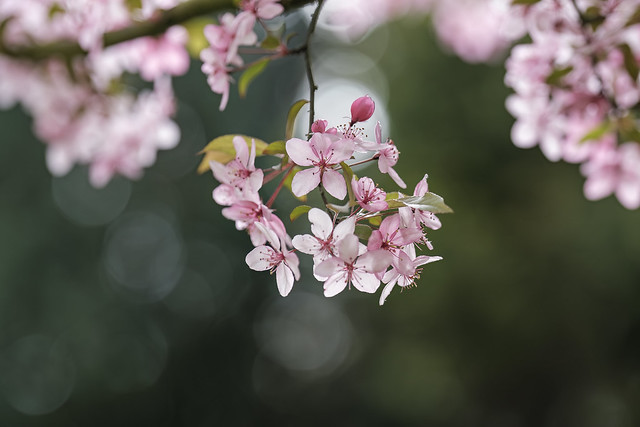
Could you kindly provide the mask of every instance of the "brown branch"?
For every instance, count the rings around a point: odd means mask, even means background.
[[[172,26],[183,23],[193,18],[204,15],[234,8],[234,0],[190,0],[168,10],[162,12],[146,21],[140,22],[119,30],[105,33],[103,37],[104,48],[110,46],[141,37],[157,35],[162,33]],[[75,56],[86,55],[87,53],[77,42],[60,40],[41,45],[15,46],[6,46],[0,39],[0,53],[11,57],[35,60],[41,60],[56,56],[64,58],[71,58]],[[286,10],[302,6],[313,2],[313,0],[280,0]]]

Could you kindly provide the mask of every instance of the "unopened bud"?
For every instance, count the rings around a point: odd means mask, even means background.
[[[316,120],[316,121],[312,123],[311,130],[314,133],[325,133],[328,122],[325,120]]]
[[[351,125],[358,122],[363,122],[367,120],[372,116],[375,109],[375,104],[372,98],[367,95],[357,99],[352,103],[351,108]]]

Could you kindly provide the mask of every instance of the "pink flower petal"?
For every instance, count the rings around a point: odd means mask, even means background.
[[[314,255],[320,251],[321,245],[316,237],[306,234],[304,235],[298,235],[294,236],[292,241],[293,247],[302,252],[310,255]]]
[[[337,247],[339,258],[343,260],[346,264],[353,264],[354,260],[357,258],[359,250],[359,240],[357,236],[353,235],[348,235],[341,240],[337,243]]]
[[[270,269],[272,266],[271,260],[275,253],[274,249],[268,246],[263,245],[255,248],[246,256],[245,260],[248,266],[252,269],[256,271],[264,271]]]
[[[286,142],[286,149],[287,153],[292,161],[298,165],[303,166],[312,166],[312,159],[317,159],[317,155],[313,151],[311,147],[309,142],[301,139],[296,138],[292,138]]]
[[[332,276],[325,282],[324,287],[324,295],[327,297],[331,297],[336,295],[341,292],[346,288],[348,281],[348,276],[346,272],[342,272]]]
[[[380,281],[374,274],[365,272],[361,270],[354,270],[352,274],[352,283],[355,288],[363,292],[370,293],[376,292],[380,285]]]
[[[311,230],[314,235],[319,238],[323,240],[327,240],[331,234],[333,230],[333,222],[327,213],[317,208],[312,208],[308,213],[308,218],[311,225]]]
[[[278,289],[281,295],[285,297],[289,294],[292,289],[294,281],[294,275],[290,268],[283,262],[281,262],[276,269],[276,281]]]
[[[324,187],[331,195],[340,200],[344,199],[347,193],[347,189],[345,180],[343,176],[338,172],[334,170],[330,169],[325,169],[323,174],[322,181]]]
[[[340,271],[344,269],[344,261],[336,257],[332,257],[317,265],[314,271],[317,274],[324,277],[329,277],[334,275]]]
[[[300,197],[307,194],[316,188],[317,188],[320,183],[320,170],[315,167],[303,170],[296,173],[293,178],[292,183],[292,193],[298,197]]]

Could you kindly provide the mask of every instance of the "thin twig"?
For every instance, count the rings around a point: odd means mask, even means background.
[[[306,68],[306,72],[308,80],[310,93],[309,100],[310,109],[309,112],[309,118],[308,133],[311,134],[311,128],[314,120],[315,110],[315,91],[317,90],[317,86],[315,83],[311,66],[311,59],[309,46],[312,34],[314,33],[324,1],[325,0],[318,0],[318,4],[312,16],[306,38],[305,44],[304,55]]]

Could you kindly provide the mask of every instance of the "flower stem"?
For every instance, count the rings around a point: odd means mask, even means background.
[[[271,207],[276,198],[283,186],[285,181],[292,172],[294,168],[295,164],[291,164],[287,170],[285,174],[279,183],[277,187],[272,195],[267,202],[266,205],[269,209]]]

